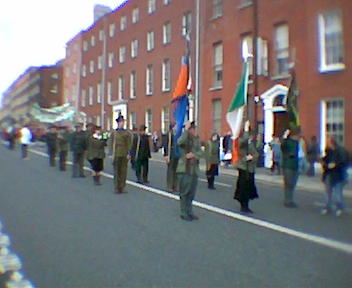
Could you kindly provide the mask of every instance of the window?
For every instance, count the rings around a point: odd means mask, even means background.
[[[139,8],[134,8],[132,11],[132,23],[134,24],[138,22],[139,22]]]
[[[52,86],[50,90],[51,93],[56,94],[58,93],[58,85],[56,84]]]
[[[242,56],[243,60],[248,57],[249,53],[251,55],[253,55],[253,38],[251,35],[247,35],[243,37],[242,42]],[[251,57],[249,58],[248,59],[249,75],[252,75],[253,73],[253,58]]]
[[[222,0],[212,0],[213,2],[213,13],[212,18],[217,18],[222,16],[223,12],[223,7],[222,7],[223,5]]]
[[[102,87],[101,83],[98,83],[97,86],[96,91],[97,89],[97,103],[100,104],[102,99],[102,89],[101,91]]]
[[[107,92],[108,102],[109,104],[112,100],[112,83],[110,80],[107,84]]]
[[[120,30],[122,31],[126,30],[127,26],[127,18],[126,16],[122,16],[120,20]]]
[[[107,116],[107,120],[106,123],[107,121],[106,127],[107,131],[110,131],[111,129],[111,119],[108,117]]]
[[[244,7],[242,8],[249,6],[253,4],[253,0],[240,0],[240,6],[241,8]]]
[[[99,32],[99,40],[102,41],[103,41],[104,36],[104,32],[105,31],[101,30]]]
[[[135,99],[137,95],[136,94],[136,86],[137,84],[136,71],[132,71],[130,75],[130,97],[131,99]]]
[[[218,44],[215,44],[213,47],[213,59],[214,63],[213,70],[213,87],[216,88],[220,88],[222,87],[223,67],[223,47],[222,43]]]
[[[171,24],[170,22],[166,22],[163,26],[163,44],[167,44],[171,42]]]
[[[95,73],[94,72],[94,61],[92,60],[90,61],[90,65],[89,69],[91,74]]]
[[[123,76],[119,76],[118,81],[118,99],[121,100],[125,99],[125,82]]]
[[[185,12],[182,19],[182,28],[181,32],[183,36],[185,36],[191,32],[191,24],[192,16],[191,12]]]
[[[114,55],[113,51],[112,53],[111,51],[108,55],[108,67],[111,68],[113,67]]]
[[[163,92],[168,91],[170,91],[171,82],[171,78],[170,76],[171,72],[171,68],[170,61],[169,59],[165,59],[162,64],[162,90]]]
[[[97,115],[96,118],[96,124],[97,126],[101,126],[101,119],[99,115]]]
[[[94,47],[96,43],[95,36],[91,36],[91,46]]]
[[[162,109],[162,127],[162,133],[166,134],[169,129],[170,121],[170,110],[168,106],[167,106]]]
[[[115,25],[114,23],[112,24],[110,24],[109,27],[109,37],[114,37],[115,35],[115,28],[116,30]]]
[[[154,12],[155,12],[156,8],[156,0],[148,0],[148,14],[150,14]]]
[[[86,77],[86,65],[83,65],[82,68],[82,77]]]
[[[132,58],[136,58],[138,55],[138,40],[133,40],[131,43],[131,56]]]
[[[145,132],[150,133],[153,131],[152,123],[153,125],[153,118],[152,111],[151,109],[147,109],[146,112],[145,120],[145,124],[147,127],[147,131]]]
[[[338,70],[344,69],[344,50],[342,21],[342,17],[340,11],[330,11],[330,12],[323,14],[319,16],[319,23],[320,45],[320,72]]]
[[[275,34],[275,44],[276,74],[279,75],[284,75],[288,73],[289,67],[289,30],[288,25],[284,24],[286,25],[281,25],[276,27]]]
[[[334,137],[342,146],[344,143],[344,131],[345,125],[344,120],[345,116],[344,101],[341,99],[336,99],[323,102],[323,118],[325,123],[324,128],[325,139],[328,137]]]
[[[137,129],[137,125],[136,112],[131,112],[129,116],[129,129],[132,130],[133,130]]]
[[[89,88],[89,92],[88,105],[92,106],[93,105],[94,89],[91,85]]]
[[[154,31],[151,31],[147,33],[147,51],[150,51],[154,49]]]
[[[98,70],[101,70],[102,68],[102,55],[98,56]]]
[[[87,51],[88,49],[88,42],[87,41],[83,41],[83,51]]]
[[[58,73],[53,73],[52,75],[51,73],[51,78],[54,79],[58,79],[59,77]]]
[[[146,95],[152,95],[153,93],[153,67],[152,65],[148,65],[146,71]]]
[[[126,58],[126,48],[127,47],[123,46],[119,48],[119,61],[120,63],[124,63]]]
[[[257,65],[257,75],[259,75],[268,76],[268,44],[266,40],[264,40],[260,37],[258,37],[257,40]]]
[[[83,89],[81,95],[81,107],[85,107],[86,105],[86,91],[87,90]]]
[[[213,101],[213,109],[212,113],[213,119],[213,131],[218,133],[219,134],[221,133],[221,129],[222,109],[221,100],[218,99]]]
[[[166,5],[170,4],[171,2],[171,0],[163,0],[163,4]]]

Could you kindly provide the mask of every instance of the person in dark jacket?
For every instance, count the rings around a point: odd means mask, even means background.
[[[214,185],[215,180],[215,176],[219,175],[218,174],[218,167],[220,160],[219,150],[220,146],[220,138],[218,134],[217,133],[213,133],[208,142],[207,141],[205,146],[206,162],[206,173],[208,184],[208,189],[214,190],[216,189]]]
[[[333,212],[333,207],[335,203],[336,208],[335,215],[339,217],[342,213],[344,208],[343,193],[343,189],[347,181],[348,156],[348,152],[341,146],[339,145],[333,137],[329,137],[327,142],[327,146],[325,155],[322,159],[322,163],[323,171],[322,179],[324,183],[327,196],[326,206],[322,209],[321,214],[325,215]]]
[[[100,178],[100,174],[104,167],[105,150],[106,142],[103,138],[101,127],[96,126],[91,128],[90,133],[87,139],[87,158],[90,164],[92,169],[92,173],[93,181],[95,185],[101,185]]]
[[[174,132],[175,125],[170,124],[169,130],[165,138],[165,140],[163,144],[164,153],[163,153],[165,160],[167,164],[167,191],[171,193],[176,193],[177,191],[177,176],[176,171],[179,157],[178,156],[176,152],[176,148],[177,144],[175,137]]]
[[[241,205],[241,213],[254,213],[249,207],[249,201],[258,198],[257,189],[255,183],[255,170],[257,165],[257,161],[259,156],[256,146],[254,142],[254,135],[252,131],[250,131],[250,122],[246,120],[244,127],[244,131],[242,135],[239,140],[239,160],[236,166],[238,170],[238,178],[235,192],[234,197]]]
[[[58,145],[59,163],[59,167],[60,171],[66,171],[66,163],[68,151],[69,141],[69,134],[68,127],[66,126],[61,126],[58,133]]]
[[[300,132],[299,128],[295,128],[291,131],[289,128],[284,132],[283,139],[281,146],[282,156],[282,163],[284,182],[284,206],[288,208],[295,208],[298,206],[294,201],[294,194],[299,175],[299,154],[298,156],[299,148],[299,137]]]
[[[72,134],[70,143],[71,149],[73,153],[73,164],[72,177],[74,178],[81,177],[85,177],[84,172],[83,165],[84,167],[84,158],[85,152],[87,149],[87,135],[85,131],[83,131],[83,123],[77,123],[75,126],[75,132]]]
[[[58,150],[58,138],[57,127],[54,125],[50,125],[49,127],[49,131],[47,132],[45,136],[47,147],[47,151],[49,158],[49,164],[51,167],[55,167],[56,165],[56,158]]]
[[[149,158],[151,158],[150,145],[150,141],[149,137],[146,133],[146,126],[141,124],[138,135],[137,133],[133,139],[132,150],[132,154],[135,155],[135,170],[137,179],[137,183],[149,183],[148,178],[149,162]]]

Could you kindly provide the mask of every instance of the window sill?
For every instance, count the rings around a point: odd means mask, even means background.
[[[153,94],[151,92],[150,94],[146,94],[147,97],[153,96]]]
[[[320,73],[324,73],[337,72],[345,70],[345,64],[340,63],[342,64],[337,64],[326,66],[320,67],[319,71]]]
[[[171,91],[170,87],[169,89],[162,89],[162,91],[163,93],[167,93]]]
[[[215,91],[223,89],[223,86],[215,86],[217,87],[213,87],[209,88],[209,91]]]
[[[223,17],[223,15],[219,15],[217,16],[213,16],[208,20],[213,21]]]
[[[238,6],[237,9],[239,10],[243,10],[249,7],[253,6],[253,2],[247,2],[249,3],[244,3]]]
[[[288,79],[292,76],[289,74],[283,74],[279,75],[273,76],[272,75],[271,80],[281,80]]]

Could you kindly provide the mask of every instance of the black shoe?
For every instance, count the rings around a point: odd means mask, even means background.
[[[187,216],[181,215],[180,217],[182,220],[189,221],[189,222],[193,220],[193,218],[189,216]]]
[[[212,190],[216,190],[217,189],[213,186],[208,186],[208,189]]]
[[[143,184],[144,183],[140,180],[137,180],[138,185],[139,184]]]
[[[193,214],[189,216],[193,219],[191,220],[199,220],[199,217]]]
[[[251,209],[242,207],[241,208],[240,212],[242,213],[249,214],[253,214],[253,211]]]

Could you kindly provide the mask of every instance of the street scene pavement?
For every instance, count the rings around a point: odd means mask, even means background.
[[[332,215],[319,215],[325,199],[324,188],[318,174],[315,178],[301,177],[296,193],[298,208],[290,209],[283,207],[282,177],[271,174],[263,168],[258,169],[256,176],[259,198],[251,202],[253,216],[247,216],[239,213],[239,204],[232,198],[237,177],[234,168],[221,168],[220,174],[215,183],[216,190],[208,190],[203,170],[200,175],[194,211],[200,220],[190,222],[180,221],[178,195],[166,193],[166,166],[160,153],[153,153],[150,162],[149,185],[137,184],[133,169],[129,171],[127,193],[119,195],[113,194],[113,185],[111,159],[106,158],[102,186],[94,186],[88,170],[85,178],[71,179],[71,166],[65,173],[49,166],[43,145],[31,145],[29,160],[21,160],[19,150],[9,151],[5,146],[0,146],[0,220],[3,225],[2,231],[12,239],[10,248],[21,258],[23,274],[37,287],[59,288],[122,287],[134,288],[163,287],[187,288],[242,287],[352,287],[352,211],[352,190],[350,184],[345,189],[346,212],[339,217]]]

